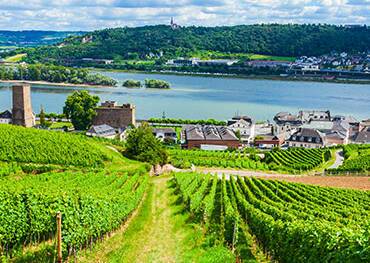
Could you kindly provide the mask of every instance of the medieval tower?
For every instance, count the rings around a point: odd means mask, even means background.
[[[30,95],[31,91],[29,84],[25,84],[17,84],[12,86],[13,92],[13,101],[12,118],[12,122],[14,125],[18,125],[26,127],[31,127],[35,125],[35,117],[32,111],[31,99]]]

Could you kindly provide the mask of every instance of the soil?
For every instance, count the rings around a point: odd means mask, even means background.
[[[277,176],[264,176],[263,179],[272,179],[293,182],[309,184],[324,186],[333,187],[346,188],[364,190],[370,191],[370,177],[362,176],[300,176],[292,177],[283,176],[285,177]]]

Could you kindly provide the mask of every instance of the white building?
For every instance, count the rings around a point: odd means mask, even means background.
[[[255,135],[255,125],[253,121],[250,117],[246,116],[237,116],[232,118],[232,119],[228,121],[228,128],[232,130],[234,133],[239,132],[241,137],[241,141],[247,143],[252,143]]]
[[[160,140],[161,141],[167,140],[171,140],[174,142],[178,141],[177,140],[177,136],[176,131],[172,128],[153,128],[152,131],[154,136]]]

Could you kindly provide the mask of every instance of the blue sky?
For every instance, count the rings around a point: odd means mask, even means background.
[[[199,25],[212,26],[262,23],[319,23],[342,24],[370,24],[370,0],[231,0],[119,0],[0,0],[0,30],[21,30],[32,29],[55,30],[91,30],[109,27],[150,25],[155,24],[168,24],[172,15],[180,25]]]

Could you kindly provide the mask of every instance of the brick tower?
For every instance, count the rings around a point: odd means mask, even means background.
[[[13,101],[12,118],[12,122],[14,125],[18,125],[26,127],[31,127],[35,125],[35,117],[32,111],[31,99],[30,94],[31,93],[29,84],[25,84],[17,84],[12,86],[13,92]]]

